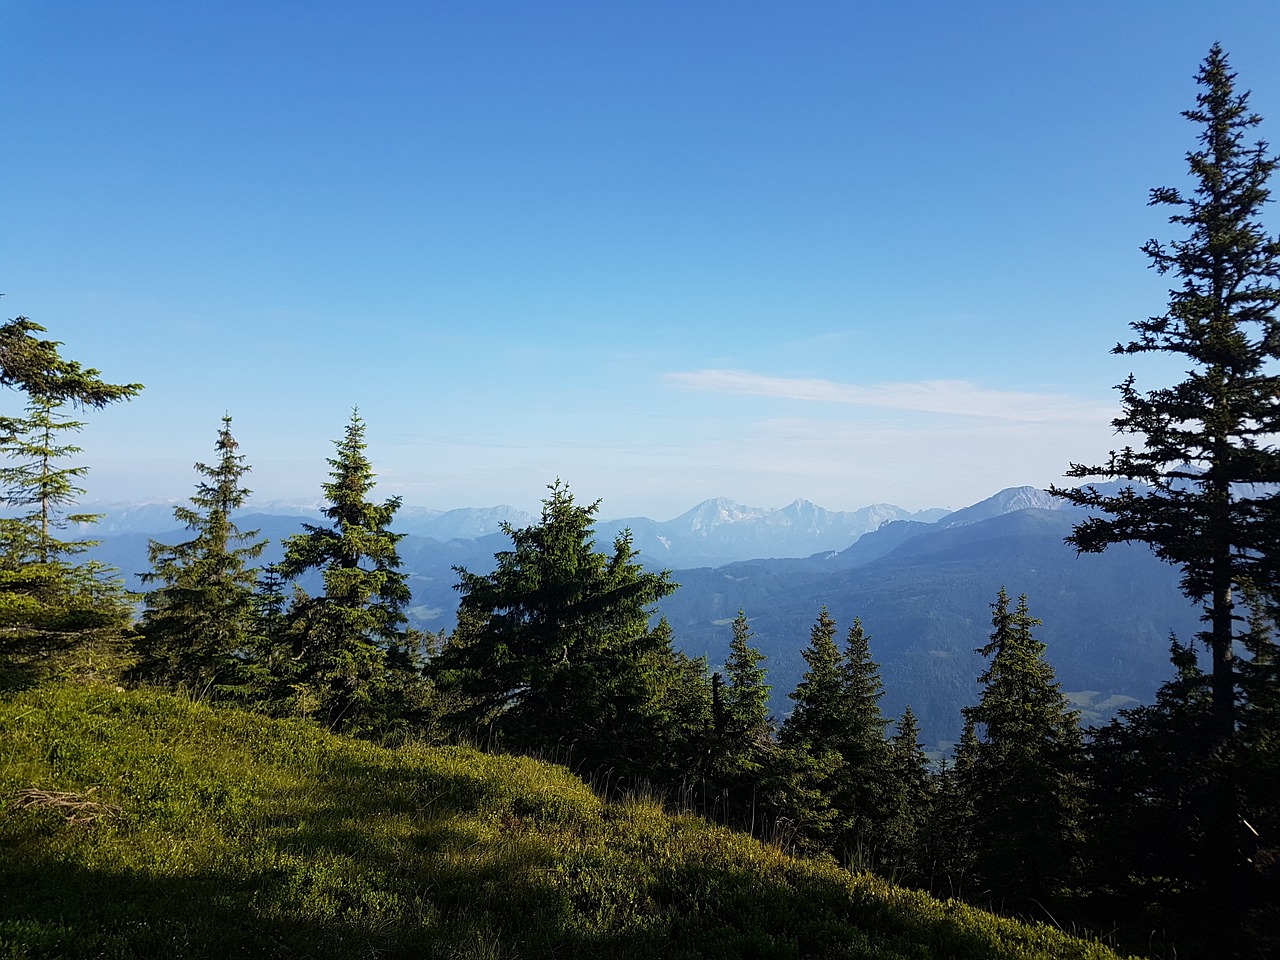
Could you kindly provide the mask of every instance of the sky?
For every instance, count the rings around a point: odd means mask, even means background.
[[[187,497],[226,412],[249,465],[255,501],[319,498],[334,445],[358,406],[381,496],[438,509],[505,504],[532,511],[557,476],[607,517],[671,518],[710,496],[778,508],[800,497],[839,511],[884,501],[910,509],[965,506],[1010,485],[1059,483],[1069,462],[1100,463],[1115,445],[1116,385],[1132,370],[1140,388],[1168,385],[1182,372],[1171,358],[1110,356],[1132,321],[1163,312],[1168,281],[1147,268],[1142,242],[1180,236],[1146,200],[1152,186],[1183,186],[1197,130],[1179,114],[1194,104],[1196,68],[1219,40],[1272,141],[1280,140],[1280,11],[1267,2],[726,2],[578,0],[441,2],[0,0],[0,314],[40,322],[70,358],[146,389],[135,401],[88,414],[80,439],[91,501]],[[23,398],[6,394],[0,412],[17,412]]]

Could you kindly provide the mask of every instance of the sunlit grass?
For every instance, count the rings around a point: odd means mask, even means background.
[[[1111,953],[1048,928],[1028,926],[820,864],[793,860],[776,849],[692,817],[671,817],[651,798],[604,803],[562,767],[465,749],[411,745],[391,750],[330,735],[302,722],[274,721],[152,693],[66,686],[32,690],[0,704],[0,957],[592,957],[1105,958]],[[87,820],[52,802],[20,802],[33,788],[97,805]]]

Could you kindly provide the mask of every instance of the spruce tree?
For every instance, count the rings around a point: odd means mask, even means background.
[[[980,747],[973,720],[966,716],[960,741],[955,745],[950,765],[945,760],[933,780],[932,789],[934,800],[931,818],[925,824],[919,836],[926,887],[936,896],[948,898],[967,896],[973,874],[977,838],[975,830],[978,810],[976,804],[979,791],[977,760]]]
[[[98,369],[84,368],[76,361],[67,360],[60,355],[61,342],[38,338],[35,334],[47,332],[45,328],[21,315],[0,326],[0,385],[16,388],[30,398],[42,398],[56,407],[69,403],[79,408],[102,408],[112,403],[131,399],[143,389],[142,384],[110,384],[103,380]]]
[[[61,540],[55,532],[72,526],[96,522],[101,515],[72,512],[73,508],[85,491],[79,484],[88,471],[88,466],[61,466],[62,461],[80,454],[83,449],[65,439],[63,435],[77,433],[85,426],[84,422],[71,419],[59,411],[60,405],[47,398],[35,397],[27,405],[25,418],[10,422],[14,432],[0,444],[0,451],[10,459],[11,465],[0,468],[0,483],[4,488],[5,506],[21,512],[0,522],[6,564],[19,566],[58,563],[97,545],[97,541],[82,539]]]
[[[0,383],[20,390],[27,397],[24,416],[0,416],[0,450],[11,462],[0,470],[0,499],[15,514],[0,520],[0,625],[4,630],[4,649],[14,660],[53,662],[81,641],[97,635],[117,637],[131,615],[130,602],[117,571],[95,561],[79,562],[75,558],[96,543],[86,538],[61,538],[56,531],[96,521],[97,516],[74,511],[88,467],[64,463],[82,451],[68,438],[85,425],[64,412],[67,406],[100,408],[135,396],[142,388],[140,384],[107,384],[98,371],[60,357],[59,342],[36,337],[44,328],[22,316],[0,326]]]
[[[323,511],[333,526],[304,524],[304,532],[287,539],[283,559],[276,567],[283,578],[293,581],[312,569],[322,574],[323,594],[313,597],[298,587],[290,609],[288,630],[298,671],[295,687],[299,708],[338,730],[369,731],[400,719],[387,714],[390,704],[382,699],[390,686],[412,686],[412,679],[388,677],[388,670],[416,674],[417,637],[406,628],[410,592],[396,546],[403,536],[387,529],[402,501],[394,497],[379,504],[368,500],[376,478],[366,454],[365,423],[354,410],[342,439],[335,442],[336,454],[329,459],[331,480],[322,486],[329,505]]]
[[[1153,268],[1177,279],[1163,314],[1131,322],[1134,338],[1113,348],[1119,354],[1169,353],[1186,366],[1186,378],[1171,386],[1141,392],[1132,373],[1120,386],[1122,414],[1113,422],[1118,432],[1139,438],[1099,465],[1072,464],[1068,476],[1134,481],[1112,494],[1088,486],[1059,492],[1077,504],[1102,511],[1079,524],[1069,540],[1082,551],[1099,551],[1117,542],[1146,542],[1159,557],[1182,568],[1182,592],[1203,606],[1206,629],[1198,635],[1211,654],[1209,732],[1202,763],[1219,767],[1235,753],[1242,690],[1239,650],[1249,613],[1239,604],[1243,594],[1273,611],[1280,605],[1280,444],[1280,319],[1280,242],[1265,230],[1260,217],[1270,198],[1268,182],[1278,162],[1264,141],[1252,139],[1262,119],[1252,112],[1221,47],[1215,43],[1199,71],[1197,105],[1182,115],[1199,126],[1199,148],[1187,153],[1192,191],[1161,187],[1151,190],[1150,204],[1173,208],[1169,219],[1184,235],[1167,243],[1151,239],[1143,248]],[[1218,862],[1206,866],[1217,903],[1209,907],[1225,939],[1234,936],[1246,867],[1240,848],[1240,798],[1235,783],[1224,780],[1201,812]]]
[[[594,549],[594,518],[600,504],[578,505],[568,487],[557,479],[543,503],[540,521],[526,528],[503,527],[513,546],[495,555],[496,568],[487,575],[458,568],[460,600],[458,629],[432,665],[432,674],[445,693],[457,701],[451,720],[463,728],[492,735],[509,747],[542,752],[591,770],[607,768],[639,774],[651,766],[653,748],[663,746],[647,727],[675,669],[668,627],[649,624],[653,605],[676,588],[667,572],[647,572],[637,561],[628,531],[617,537],[609,554]]]
[[[674,648],[672,630],[665,618],[660,618],[651,633],[651,641],[636,650],[644,653],[633,676],[642,682],[637,688],[640,697],[619,717],[621,731],[631,740],[620,756],[619,772],[629,775],[633,780],[669,788],[684,784],[688,793],[694,781],[700,781],[706,776],[713,746],[712,689],[705,658],[691,658]],[[633,725],[629,718],[633,712],[639,720]]]
[[[924,828],[933,816],[933,786],[928,767],[928,759],[919,740],[919,727],[912,709],[908,705],[888,746],[881,797],[881,869],[891,878],[901,883],[919,883],[925,879]]]
[[[991,641],[978,651],[991,661],[979,680],[983,687],[978,704],[965,710],[965,718],[980,732],[966,786],[974,817],[975,873],[990,901],[1020,910],[1047,905],[1061,894],[1070,877],[1070,864],[1076,852],[1082,796],[1078,769],[1081,740],[1076,713],[1070,709],[1045,655],[1045,645],[1033,637],[1032,628],[1041,622],[1031,617],[1024,594],[1012,611],[1003,587],[993,605]]]
[[[844,728],[836,743],[843,760],[843,775],[837,797],[844,823],[843,845],[847,856],[856,855],[867,867],[880,869],[885,853],[886,800],[886,789],[889,785],[889,746],[885,736],[887,723],[878,704],[884,692],[877,663],[870,654],[870,643],[859,618],[855,618],[846,638],[844,654]]]
[[[845,657],[836,641],[837,625],[824,604],[811,630],[809,645],[802,652],[807,668],[795,690],[788,695],[794,704],[792,711],[783,722],[779,739],[784,746],[810,748],[833,747],[841,740],[845,727],[845,688],[847,680]]]
[[[740,799],[739,794],[758,780],[771,745],[772,728],[769,712],[770,687],[766,682],[767,670],[760,665],[764,658],[760,651],[750,643],[752,632],[744,612],[740,609],[732,625],[732,636],[723,676],[715,674],[714,721],[716,746],[715,779],[721,789]]]
[[[231,416],[224,416],[215,445],[218,460],[212,465],[196,462],[195,469],[201,477],[189,506],[175,506],[174,517],[194,534],[189,540],[170,546],[151,540],[148,554],[153,568],[140,579],[154,587],[147,593],[139,644],[144,660],[142,673],[200,696],[237,682],[239,669],[252,654],[256,632],[254,592],[257,574],[251,563],[262,553],[267,541],[257,539],[258,531],[240,531],[231,515],[244,505],[251,491],[242,486],[243,477],[250,470],[231,431]]]
[[[1108,724],[1092,731],[1087,753],[1089,826],[1085,856],[1088,872],[1083,885],[1087,890],[1108,892],[1112,916],[1143,917],[1175,934],[1179,943],[1202,936],[1205,923],[1203,900],[1211,891],[1212,836],[1205,833],[1204,811],[1216,784],[1227,772],[1221,762],[1206,762],[1212,706],[1209,679],[1198,664],[1195,648],[1172,638],[1170,653],[1175,675],[1158,689],[1153,703],[1122,711]]]
[[[838,794],[845,775],[845,760],[840,748],[847,723],[845,691],[847,679],[845,656],[836,642],[837,626],[824,604],[811,630],[809,645],[801,653],[808,667],[796,688],[788,695],[795,705],[780,727],[775,794],[775,801],[781,815],[793,825],[798,846],[803,851],[834,853],[839,849],[845,831]]]

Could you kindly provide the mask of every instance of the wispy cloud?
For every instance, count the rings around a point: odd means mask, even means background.
[[[665,374],[666,381],[685,388],[708,392],[731,393],[817,403],[853,405],[918,412],[1025,422],[1095,421],[1109,416],[1111,408],[1098,403],[1058,394],[992,390],[961,380],[935,380],[864,385],[840,383],[824,379],[784,378],[723,369],[708,369]]]

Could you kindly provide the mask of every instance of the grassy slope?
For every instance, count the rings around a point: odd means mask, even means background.
[[[0,702],[0,957],[481,957],[840,957],[1107,958],[1113,954],[1046,928],[1026,926],[818,864],[796,861],[747,838],[688,817],[669,817],[649,803],[604,804],[561,767],[456,748],[408,747],[391,751],[325,734],[306,724],[268,721],[246,713],[211,709],[157,694],[68,686],[38,689]],[[104,806],[80,809],[81,824],[67,819],[73,808],[29,801],[32,788],[69,792]]]

